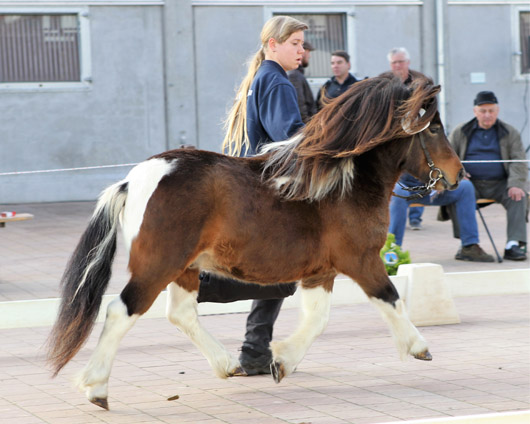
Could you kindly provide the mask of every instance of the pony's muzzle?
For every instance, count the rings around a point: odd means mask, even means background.
[[[444,177],[439,180],[442,184],[443,185],[443,189],[447,190],[452,191],[458,188],[460,182],[465,176],[465,172],[463,167],[461,167],[457,175],[455,181],[452,185],[445,177],[444,173]]]

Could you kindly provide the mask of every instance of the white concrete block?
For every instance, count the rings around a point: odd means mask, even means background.
[[[405,301],[410,319],[417,326],[456,324],[461,322],[454,302],[448,286],[445,281],[444,274],[442,266],[437,264],[424,263],[422,264],[413,264],[401,265],[398,269],[397,276],[407,276],[408,280],[405,292]]]

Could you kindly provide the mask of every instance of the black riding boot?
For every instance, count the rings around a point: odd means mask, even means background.
[[[277,318],[284,299],[270,299],[266,300],[254,300],[251,311],[247,319],[245,339],[242,346],[242,351],[239,358],[240,364],[247,375],[266,374],[271,374],[270,365],[272,361],[272,355],[269,346],[273,332],[273,326]]]

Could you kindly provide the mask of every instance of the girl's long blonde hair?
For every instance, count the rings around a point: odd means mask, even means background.
[[[246,153],[250,147],[246,124],[247,120],[247,97],[250,87],[259,67],[265,58],[265,52],[268,47],[268,41],[272,38],[276,40],[280,44],[286,41],[294,32],[307,30],[308,26],[304,23],[294,18],[287,16],[275,16],[266,22],[261,32],[261,47],[253,57],[248,61],[248,71],[236,93],[236,97],[233,105],[230,110],[225,123],[226,134],[222,146],[222,151],[232,156],[240,156],[244,147]]]

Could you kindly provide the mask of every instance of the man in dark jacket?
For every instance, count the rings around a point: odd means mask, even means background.
[[[298,104],[303,123],[307,123],[310,119],[317,111],[316,103],[312,91],[304,74],[306,68],[309,66],[310,54],[314,49],[313,45],[309,41],[304,41],[304,53],[302,59],[302,64],[295,70],[289,71],[288,76],[291,83],[292,83],[296,90],[298,100]]]
[[[526,226],[527,202],[526,183],[528,175],[528,168],[525,162],[475,162],[464,164],[470,179],[474,186],[478,197],[494,199],[502,204],[507,212],[507,242],[504,253],[504,259],[519,261],[526,260],[527,231]],[[519,132],[513,127],[498,118],[499,108],[498,101],[494,93],[490,91],[483,91],[478,93],[474,101],[474,112],[475,118],[456,127],[449,136],[449,140],[461,160],[468,161],[495,161],[524,160],[526,157]]]
[[[317,106],[319,110],[323,107],[326,102],[343,94],[350,86],[358,81],[349,71],[351,67],[349,54],[345,51],[339,50],[333,52],[331,56],[331,66],[334,76],[325,83],[321,88],[317,96]]]

